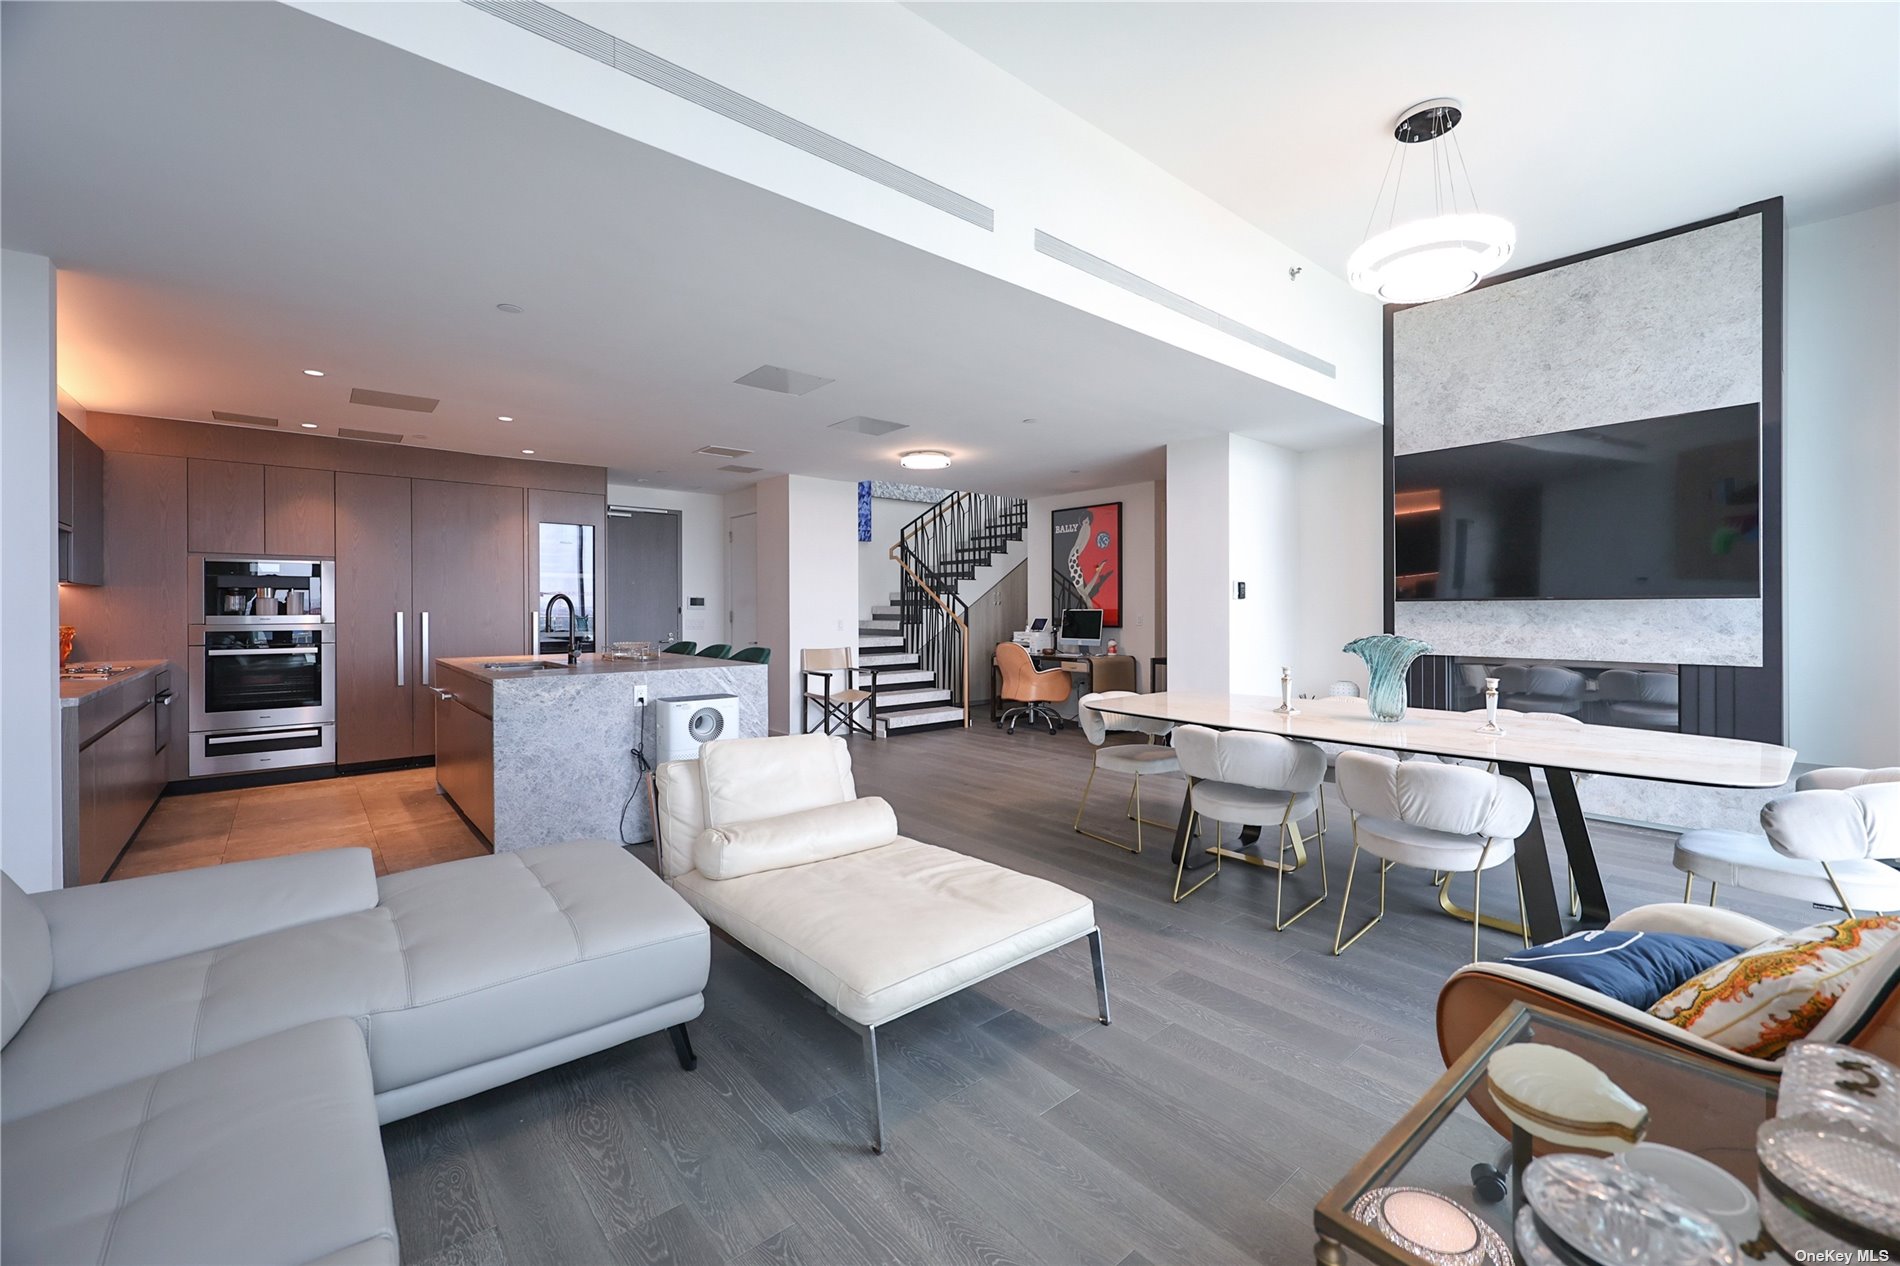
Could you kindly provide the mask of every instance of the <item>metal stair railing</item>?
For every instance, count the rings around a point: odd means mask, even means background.
[[[961,709],[964,727],[969,725],[969,614],[967,604],[955,591],[963,572],[980,566],[967,557],[972,550],[989,548],[999,537],[1020,536],[1027,526],[1027,501],[993,494],[960,492],[945,497],[908,524],[889,554],[900,566],[899,606],[901,631],[906,653],[916,656],[920,667],[931,672],[935,683],[951,691],[953,703]]]

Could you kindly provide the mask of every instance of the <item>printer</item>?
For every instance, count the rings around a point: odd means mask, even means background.
[[[1049,620],[1045,617],[1038,617],[1032,620],[1028,628],[1013,634],[1013,642],[1024,647],[1033,655],[1050,653],[1053,647],[1053,632],[1049,627]]]

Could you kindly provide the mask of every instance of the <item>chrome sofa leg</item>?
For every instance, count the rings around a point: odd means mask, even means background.
[[[1088,935],[1099,1013],[1099,1020],[1104,1025],[1111,1024],[1111,1015],[1108,991],[1108,984],[1100,930],[1098,928],[1091,931]]]
[[[885,1141],[882,1114],[881,1084],[875,1025],[863,1028],[863,1043],[871,1091],[873,1114],[873,1152],[883,1154]]]

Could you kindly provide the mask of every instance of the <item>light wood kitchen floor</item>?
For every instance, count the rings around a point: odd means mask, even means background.
[[[346,846],[371,848],[379,874],[484,854],[490,851],[434,789],[434,770],[419,768],[277,786],[173,796],[162,798],[123,856],[110,878],[127,878],[235,861]]]

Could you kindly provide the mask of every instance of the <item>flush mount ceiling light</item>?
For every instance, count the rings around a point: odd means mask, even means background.
[[[535,455],[535,450],[531,449],[523,449],[519,451],[524,455]]]
[[[1366,228],[1368,236],[1346,261],[1349,284],[1388,303],[1416,304],[1444,298],[1467,291],[1510,259],[1516,240],[1515,226],[1501,217],[1480,212],[1454,131],[1463,117],[1459,101],[1435,97],[1404,110],[1394,125],[1395,148]],[[1402,221],[1398,219],[1406,166],[1413,146],[1421,146],[1430,166],[1431,214]],[[1384,210],[1385,229],[1372,233]],[[1392,191],[1389,207],[1385,196],[1388,185]]]
[[[520,314],[525,310],[519,305],[505,302],[495,304],[497,310],[506,314]]]
[[[311,422],[303,422],[299,424],[302,429],[317,429],[318,424]]]
[[[950,455],[944,452],[935,450],[916,450],[900,454],[900,465],[906,469],[938,470],[947,468],[953,463]]]
[[[317,369],[305,369],[301,372],[307,376],[315,377],[319,378],[325,376],[325,371]]]
[[[507,423],[515,421],[512,416],[502,415],[498,415],[497,421]]]

